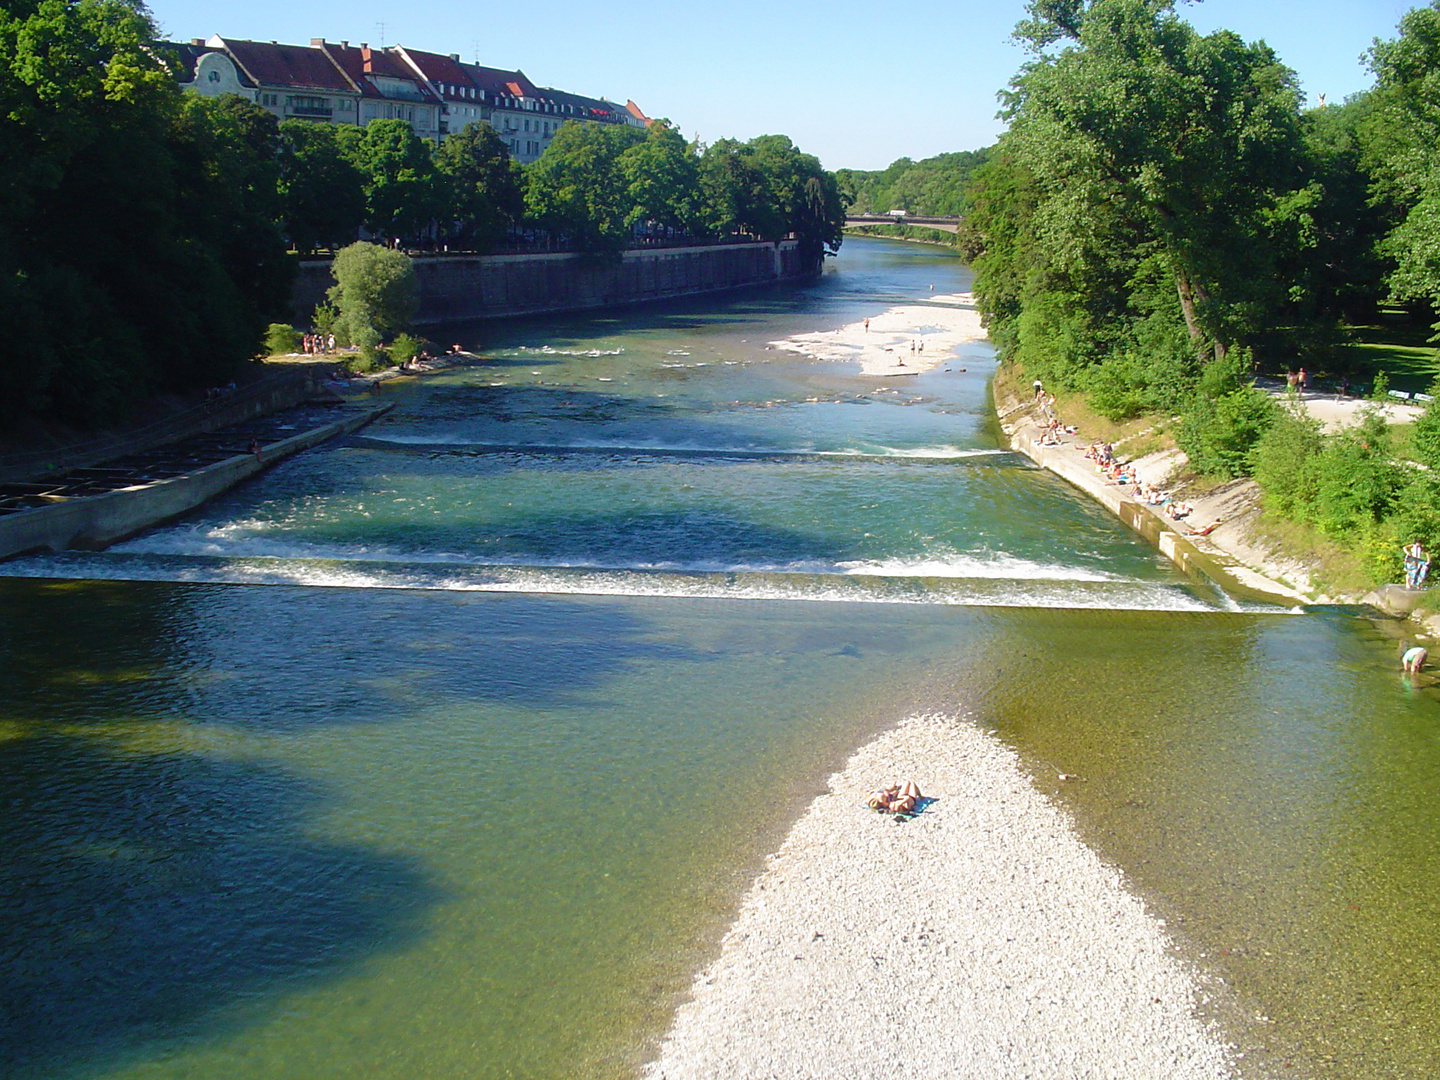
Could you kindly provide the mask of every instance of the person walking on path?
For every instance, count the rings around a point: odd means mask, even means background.
[[[1041,380],[1038,378],[1033,381],[1032,385],[1034,392],[1034,397],[1036,401],[1040,400],[1043,394],[1043,385]]]

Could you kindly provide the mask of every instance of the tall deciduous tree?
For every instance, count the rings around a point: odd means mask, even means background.
[[[628,126],[568,121],[562,125],[538,159],[527,169],[525,203],[527,214],[554,233],[571,241],[581,252],[614,254],[624,250],[630,239],[631,202],[626,179],[618,163],[623,152],[644,140],[644,133]]]
[[[283,200],[285,228],[289,238],[299,251],[310,252],[322,247],[336,249],[354,241],[365,218],[366,202],[363,176],[343,150],[339,127],[292,118],[280,124],[281,148],[279,189]]]
[[[122,0],[13,0],[0,6],[0,197],[0,307],[5,311],[8,347],[0,360],[7,388],[0,411],[46,414],[84,422],[118,419],[132,399],[154,389],[184,389],[229,378],[234,366],[257,351],[284,273],[273,215],[273,133],[255,113],[229,103],[187,108],[141,3]]]
[[[472,123],[447,138],[436,150],[434,161],[445,190],[453,236],[479,251],[489,251],[504,235],[506,230],[522,216],[524,210],[523,173],[500,138],[487,123]]]
[[[1028,6],[1031,18],[1016,29],[1034,56],[1011,85],[1007,147],[1034,175],[1044,191],[1041,219],[1060,247],[1080,245],[1096,214],[1114,211],[1140,224],[1153,237],[1168,266],[1188,332],[1196,349],[1212,349],[1217,357],[1253,330],[1284,295],[1276,270],[1285,247],[1307,243],[1305,215],[1318,193],[1305,190],[1301,169],[1300,100],[1295,78],[1264,44],[1247,44],[1227,30],[1202,37],[1174,14],[1172,0],[1042,0]]]
[[[620,156],[618,165],[626,184],[626,193],[631,206],[628,216],[630,225],[647,220],[672,231],[687,231],[697,223],[697,201],[699,193],[699,164],[695,149],[668,120],[660,119],[649,124],[644,141],[628,148]]]
[[[1404,300],[1424,300],[1440,308],[1440,0],[1432,0],[1432,4],[1409,11],[1402,19],[1397,40],[1376,43],[1369,56],[1376,75],[1382,130],[1372,129],[1371,163],[1377,175],[1377,195],[1395,202],[1402,218],[1383,241],[1383,250],[1396,264],[1388,280],[1394,297]]]
[[[347,155],[362,175],[366,204],[365,225],[372,233],[389,238],[417,236],[428,228],[444,209],[442,190],[431,157],[432,144],[418,137],[407,122],[397,119],[371,120],[363,129],[350,129],[343,134]]]

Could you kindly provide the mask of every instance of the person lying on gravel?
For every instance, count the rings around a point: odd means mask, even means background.
[[[908,780],[902,783],[873,791],[867,801],[867,805],[873,809],[898,813],[906,813],[912,810],[922,795],[918,785]]]

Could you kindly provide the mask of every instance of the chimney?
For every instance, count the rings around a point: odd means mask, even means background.
[[[364,74],[369,74],[373,73],[373,53],[367,44],[362,44],[360,50]]]
[[[326,39],[322,37],[318,38],[312,38],[310,40],[310,46],[313,48],[324,48],[327,44]]]
[[[349,45],[348,40],[342,40],[340,44],[342,49],[347,49],[348,51]]]
[[[192,38],[190,41],[191,46],[196,47],[204,47],[206,43],[204,39],[198,38]]]
[[[449,58],[454,62],[459,63],[460,59],[460,54],[449,54]],[[195,42],[198,44],[200,42]]]

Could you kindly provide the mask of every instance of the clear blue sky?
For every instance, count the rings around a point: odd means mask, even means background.
[[[671,118],[687,135],[705,140],[782,132],[830,168],[880,168],[900,156],[922,157],[990,144],[1000,132],[995,97],[1024,60],[1008,36],[1025,11],[1023,0],[914,0],[897,8],[851,0],[732,0],[695,6],[674,0],[611,0],[602,4],[560,0],[533,5],[364,0],[148,0],[164,35],[177,40],[220,35],[304,44],[313,36],[379,45],[401,43],[503,68],[520,68],[537,83],[622,102],[631,97],[650,115]],[[1400,16],[1417,3],[1364,0],[1207,0],[1178,8],[1202,33],[1226,27],[1248,40],[1264,39],[1298,74],[1312,105],[1318,93],[1335,102],[1372,84],[1360,57],[1375,37],[1392,38]]]

